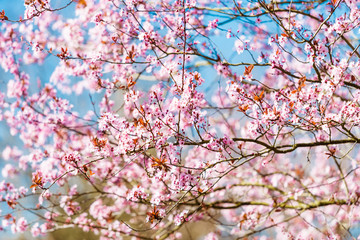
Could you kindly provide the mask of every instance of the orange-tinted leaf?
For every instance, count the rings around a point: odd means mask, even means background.
[[[12,200],[8,200],[7,202],[8,206],[12,208],[13,210],[17,204],[18,203]]]
[[[237,107],[240,109],[238,111],[244,112],[249,109],[249,105],[245,105]]]
[[[330,147],[329,152],[330,153],[324,153],[330,157],[327,158],[334,157],[335,156],[336,150],[337,149],[331,149]]]
[[[33,0],[26,0],[24,1],[25,5],[29,5],[33,3],[35,1]]]
[[[305,76],[301,77],[299,80],[299,84],[298,88],[290,92],[293,94],[297,92],[300,92],[302,88],[303,87],[305,86],[306,78]]]
[[[140,124],[144,127],[148,126],[147,125],[143,119],[144,118],[140,118],[139,121]]]
[[[40,173],[36,173],[36,175],[34,175],[32,180],[33,182],[33,184],[29,187],[32,188],[37,186],[41,187],[43,186],[42,177],[38,174]]]
[[[128,84],[128,88],[129,88],[135,85],[136,83],[136,82],[131,80]]]
[[[92,138],[91,140],[93,144],[95,148],[96,146],[100,152],[101,151],[103,147],[104,148],[106,146],[107,140],[105,139],[99,139],[96,137]]]
[[[300,86],[303,87],[305,86],[306,78],[306,77],[304,76],[300,78],[299,81],[299,88]]]
[[[155,205],[154,208],[152,211],[153,212],[147,212],[147,215],[149,216],[149,220],[152,224],[154,220],[159,220],[163,219],[161,218],[159,210],[158,211]]]
[[[245,67],[244,75],[249,75],[252,71],[254,67],[254,65],[250,64],[252,65],[246,66]]]
[[[263,89],[259,97],[262,98],[263,98],[264,91]]]
[[[200,75],[197,71],[194,76],[194,78],[197,82],[200,78]]]
[[[294,105],[293,101],[292,103],[291,101],[289,104],[290,107],[293,107]]]
[[[264,90],[262,90],[262,91],[259,96],[258,96],[254,94],[253,93],[254,97],[254,100],[257,101],[261,101],[263,99],[264,95]]]
[[[76,0],[77,4],[77,7],[86,7],[87,5],[86,0]]]
[[[8,17],[5,16],[5,12],[3,9],[0,13],[0,20],[8,20]]]
[[[153,162],[151,166],[157,169],[164,170],[166,172],[168,172],[170,169],[168,165],[166,164],[167,160],[164,158],[159,159],[155,157],[152,157],[152,160]]]

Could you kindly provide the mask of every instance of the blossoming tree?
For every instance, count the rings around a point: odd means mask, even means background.
[[[189,238],[182,229],[205,220],[215,226],[204,234],[206,239],[275,239],[349,239],[356,236],[357,224],[360,220],[360,158],[358,154],[360,137],[360,57],[359,46],[360,4],[357,0],[257,1],[173,0],[71,0],[65,1],[25,0],[26,13],[20,18],[11,18],[4,9],[0,14],[0,61],[2,69],[12,76],[1,85],[0,102],[0,117],[11,133],[21,140],[22,146],[4,146],[2,176],[0,191],[2,231],[22,232],[29,231],[36,236],[62,228],[80,228],[84,231],[90,231],[104,239],[119,239],[128,236],[138,239],[164,239]],[[50,78],[38,81],[29,71],[35,65],[44,69],[54,67]],[[24,184],[16,185],[15,178],[26,178],[26,172],[32,176]],[[84,110],[74,98],[79,94],[89,108]]]

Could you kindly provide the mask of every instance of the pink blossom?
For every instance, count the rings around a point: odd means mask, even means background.
[[[207,240],[218,240],[219,238],[218,239],[217,234],[213,233],[212,231],[211,233],[207,234],[204,239]]]
[[[134,188],[127,194],[127,200],[134,201],[140,201],[145,199],[149,196],[147,195],[149,194],[145,193],[145,189],[140,186],[138,186]]]
[[[18,172],[14,166],[10,164],[6,164],[4,168],[2,170],[2,176],[5,178],[11,178],[15,177],[15,176]]]
[[[219,20],[217,19],[213,19],[215,20],[209,21],[208,26],[208,28],[211,29],[217,28]]]
[[[13,233],[18,233],[25,232],[27,230],[28,226],[26,219],[23,217],[20,218],[16,221],[17,222],[11,225],[11,229]]]

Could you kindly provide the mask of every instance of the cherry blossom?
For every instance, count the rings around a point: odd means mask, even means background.
[[[358,38],[360,26],[360,6],[358,1],[237,1],[185,0],[148,1],[136,0],[70,0],[66,1],[24,0],[25,11],[15,18],[5,9],[0,11],[0,65],[4,75],[0,90],[0,121],[11,142],[3,142],[0,187],[1,218],[0,231],[18,233],[29,232],[36,238],[64,228],[78,228],[98,235],[100,239],[120,239],[126,235],[136,239],[176,239],[185,238],[222,239],[231,235],[236,239],[272,239],[277,238],[300,239],[355,239],[359,224],[360,160],[358,155],[360,138],[360,56]],[[211,225],[196,236],[184,229],[200,226],[205,222]]]

